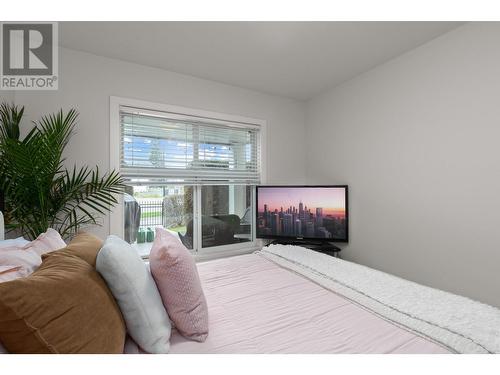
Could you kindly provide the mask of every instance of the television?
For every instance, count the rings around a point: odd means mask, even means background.
[[[256,237],[265,239],[286,240],[285,242],[303,241],[320,242],[348,242],[348,185],[326,185],[322,186],[256,186]]]

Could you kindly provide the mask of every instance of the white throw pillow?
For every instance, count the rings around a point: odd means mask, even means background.
[[[140,256],[128,243],[113,235],[107,238],[96,259],[96,268],[106,281],[122,312],[129,334],[138,345],[145,351],[151,353],[167,353],[169,349],[169,342],[171,331],[171,324],[154,281]]]

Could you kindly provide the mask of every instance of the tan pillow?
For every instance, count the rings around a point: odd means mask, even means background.
[[[122,353],[125,340],[125,326],[120,310],[105,283],[92,266],[77,256],[64,251],[57,251],[46,257],[39,269],[29,276],[0,284],[0,341],[10,353]]]
[[[97,237],[89,233],[83,232],[77,234],[66,247],[56,252],[60,253],[64,253],[71,254],[75,255],[84,260],[95,268],[97,255],[103,245],[103,241]],[[42,259],[45,259],[55,252],[42,255]]]

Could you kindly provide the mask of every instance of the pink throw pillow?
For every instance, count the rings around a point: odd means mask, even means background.
[[[9,246],[0,249],[0,266],[20,267],[17,272],[20,272],[20,276],[27,276],[35,271],[39,267],[42,262],[41,257],[37,253],[30,249],[24,251],[23,247],[13,246]]]
[[[201,342],[205,341],[208,335],[208,308],[202,288],[194,258],[184,245],[172,234],[162,228],[156,228],[156,233],[149,259],[151,272],[162,298],[163,303],[170,317],[180,334],[189,339]]]
[[[24,250],[31,250],[40,255],[64,248],[66,244],[63,240],[60,235],[55,229],[49,228],[47,231],[41,234],[33,241],[24,246]]]
[[[15,279],[27,276],[27,272],[24,270],[22,266],[2,265],[0,265],[0,283],[8,281],[15,280]]]
[[[62,239],[58,232],[53,229],[49,228],[46,232],[41,234],[37,239],[28,243],[24,241],[15,240],[10,242],[5,246],[0,247],[0,267],[17,267],[16,272],[8,272],[4,269],[5,273],[0,275],[0,281],[8,281],[16,278],[28,276],[38,268],[42,262],[41,255],[53,251],[66,247],[65,243]]]

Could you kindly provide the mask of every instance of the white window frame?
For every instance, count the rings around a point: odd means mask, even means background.
[[[110,96],[110,170],[120,170],[120,106],[126,106],[143,109],[145,111],[169,112],[174,114],[200,117],[223,121],[249,124],[259,127],[260,157],[260,183],[265,185],[267,176],[266,163],[266,146],[267,124],[265,120],[246,117],[167,104],[114,96]],[[195,190],[197,197],[194,201],[193,214],[193,225],[198,229],[192,232],[196,234],[193,238],[196,260],[201,261],[227,256],[243,254],[252,252],[260,248],[260,241],[256,240],[255,189],[252,189],[252,241],[206,248],[201,248],[201,222],[200,217],[201,188],[198,184]],[[124,230],[123,197],[120,195],[118,203],[109,215],[109,223],[110,233],[123,238]]]

